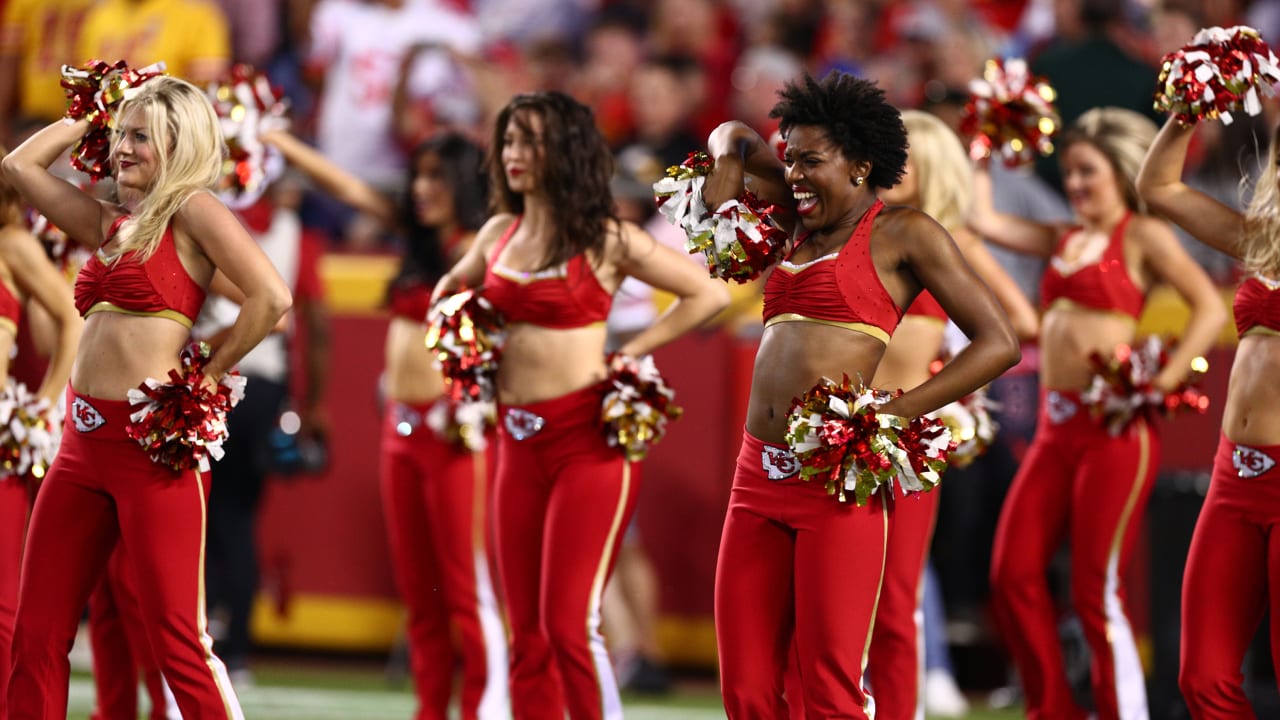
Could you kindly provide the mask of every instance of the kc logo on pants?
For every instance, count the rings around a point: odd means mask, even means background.
[[[1239,478],[1255,478],[1264,474],[1275,466],[1276,461],[1268,455],[1259,450],[1245,446],[1237,445],[1233,453],[1233,464]]]
[[[75,397],[72,406],[72,414],[74,426],[78,432],[87,433],[104,425],[106,421],[98,411],[82,397]]]
[[[800,468],[800,463],[794,454],[787,448],[771,446],[765,446],[762,450],[761,456],[762,468],[766,471],[768,480],[779,481],[789,478],[797,474]]]
[[[518,408],[508,408],[505,413],[504,420],[505,427],[514,439],[521,441],[536,435],[545,425],[545,419],[534,413]]]

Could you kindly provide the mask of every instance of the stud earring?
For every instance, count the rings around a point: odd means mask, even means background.
[[[857,187],[862,186],[864,182],[864,178],[860,176],[853,178],[853,185]]]

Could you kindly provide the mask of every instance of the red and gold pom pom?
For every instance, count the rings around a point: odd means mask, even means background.
[[[1090,386],[1082,393],[1081,398],[1093,417],[1104,424],[1112,436],[1119,436],[1138,418],[1152,419],[1156,415],[1170,416],[1182,412],[1205,413],[1210,401],[1199,385],[1208,369],[1208,362],[1201,356],[1192,361],[1191,372],[1179,387],[1167,393],[1153,387],[1154,379],[1169,362],[1166,344],[1159,337],[1151,336],[1135,348],[1124,344],[1118,345],[1114,357],[1106,358],[1095,351],[1089,359],[1095,373]]]
[[[1200,30],[1188,45],[1165,56],[1162,60],[1155,102],[1156,110],[1172,113],[1181,124],[1190,125],[1202,119],[1221,118],[1224,124],[1232,123],[1232,112],[1243,111],[1249,115],[1258,115],[1262,110],[1261,95],[1272,96],[1280,75],[1277,58],[1253,27],[1241,26],[1225,28],[1216,26]]]
[[[976,160],[986,159],[993,154],[999,155],[1006,166],[1012,167],[1032,162],[1037,154],[1046,156],[1053,152],[1053,138],[1060,129],[1060,119],[1055,104],[1056,92],[1044,78],[1031,74],[1025,61],[1017,58],[1002,60],[997,58],[986,61],[982,78],[971,80],[970,95],[961,124],[962,135],[971,136],[970,155]]]
[[[206,473],[210,467],[210,460],[220,460],[224,453],[222,446],[228,436],[227,413],[243,398],[246,379],[234,372],[223,377],[215,391],[208,390],[202,383],[211,348],[207,343],[192,343],[180,354],[181,367],[170,371],[168,384],[149,378],[137,388],[128,390],[128,401],[135,407],[126,430],[127,435],[138,442],[155,462],[178,471],[196,469]]]
[[[9,385],[0,390],[0,481],[11,476],[29,476],[37,480],[43,479],[59,447],[61,425],[56,407],[47,400],[32,393],[24,384],[11,380]]]
[[[949,467],[966,467],[987,451],[998,434],[999,426],[993,414],[1000,406],[991,400],[984,387],[929,414],[942,422],[949,430],[956,446],[948,459]]]
[[[247,64],[236,64],[220,82],[208,86],[208,94],[218,117],[230,153],[223,163],[223,175],[219,183],[219,195],[229,206],[239,209],[253,204],[265,190],[284,170],[285,161],[277,149],[262,142],[261,135],[269,131],[287,129],[290,123],[288,116],[289,105],[282,90],[272,85],[266,75]]]
[[[86,247],[70,239],[65,232],[52,223],[47,217],[33,208],[27,208],[26,223],[30,231],[40,242],[49,258],[69,280],[73,282],[79,270],[91,255],[91,251]]]
[[[433,352],[442,371],[450,397],[457,401],[469,401],[492,402],[495,397],[495,379],[505,336],[503,320],[488,300],[474,290],[466,290],[440,299],[427,315],[426,347]]]
[[[673,224],[684,230],[687,236],[686,249],[690,254],[701,253],[705,258],[712,277],[744,283],[759,277],[767,268],[779,259],[788,236],[770,220],[777,208],[761,201],[749,191],[724,203],[713,211],[704,202],[702,192],[707,177],[713,169],[713,160],[704,152],[693,152],[683,164],[667,168],[667,176],[653,185],[659,211]]]
[[[496,405],[490,401],[457,401],[447,396],[433,404],[424,415],[425,423],[438,439],[461,447],[473,452],[482,452],[487,448],[489,439],[487,431],[496,426]]]
[[[115,111],[121,102],[126,99],[141,85],[152,78],[164,74],[164,62],[156,63],[136,70],[129,68],[124,59],[112,64],[94,59],[79,67],[63,65],[61,83],[68,101],[66,117],[73,120],[86,119],[91,125],[90,129],[72,149],[71,164],[95,181],[111,175],[110,156],[111,132],[116,124]]]
[[[889,392],[853,385],[847,375],[840,384],[825,378],[794,402],[789,412],[786,439],[802,465],[800,475],[804,480],[823,480],[827,492],[845,503],[851,494],[855,503],[862,506],[882,487],[892,488],[895,478],[903,493],[928,491],[937,486],[955,445],[947,427],[939,420],[923,416],[911,419],[880,412],[876,409],[894,397]]]
[[[622,448],[628,460],[637,461],[644,458],[652,446],[664,437],[669,422],[679,418],[684,410],[674,403],[674,390],[668,386],[657,369],[652,356],[647,355],[639,358],[615,354],[609,358],[611,370],[601,408],[601,419],[609,446]]]

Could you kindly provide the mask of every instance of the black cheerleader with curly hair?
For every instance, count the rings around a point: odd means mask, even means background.
[[[786,84],[779,94],[780,100],[770,112],[770,117],[780,119],[780,129],[784,137],[797,125],[822,126],[833,142],[840,147],[846,158],[868,160],[873,168],[865,181],[873,187],[890,188],[899,182],[906,167],[908,140],[899,110],[887,102],[884,92],[872,82],[833,70],[820,81],[807,75],[799,81]]]
[[[862,505],[802,471],[804,455],[789,444],[789,429],[803,428],[803,413],[792,420],[794,399],[820,392],[824,378],[873,379],[904,309],[928,289],[972,342],[933,378],[876,408],[878,413],[913,418],[956,400],[986,384],[1018,360],[1018,346],[1007,318],[981,279],[973,273],[944,227],[913,207],[884,207],[876,191],[897,184],[906,169],[907,134],[899,113],[872,82],[834,71],[819,82],[808,76],[786,84],[771,115],[780,119],[786,144],[783,156],[744,123],[729,122],[712,131],[707,148],[715,163],[702,192],[711,208],[748,190],[780,209],[773,217],[793,236],[788,253],[764,286],[764,330],[756,356],[745,428],[720,545],[715,588],[715,617],[723,699],[729,719],[788,717],[791,704],[802,704],[807,717],[869,718],[875,706],[863,683],[862,667],[886,565],[890,509],[904,494],[898,481],[876,488]],[[913,666],[878,669],[889,676],[917,672]],[[832,450],[851,457],[860,450],[852,443]],[[915,708],[887,708],[889,717]]]

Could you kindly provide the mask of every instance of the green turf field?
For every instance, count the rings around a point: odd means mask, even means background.
[[[408,720],[413,716],[414,700],[407,687],[392,688],[379,668],[372,666],[320,667],[274,662],[256,667],[256,685],[238,692],[246,720]],[[661,699],[624,697],[627,720],[721,720],[724,715],[714,684],[707,682],[681,684],[676,694]],[[92,683],[88,676],[79,673],[72,680],[69,720],[87,720],[93,698]],[[1018,711],[976,711],[967,716],[968,720],[1014,720],[1022,716]]]

